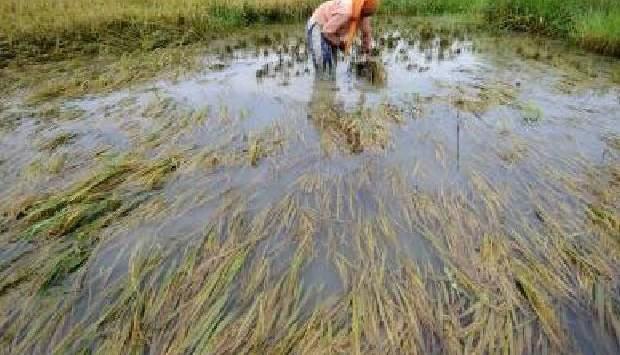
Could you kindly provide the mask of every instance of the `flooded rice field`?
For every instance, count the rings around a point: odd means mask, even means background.
[[[305,49],[303,26],[275,27],[216,41],[192,54],[195,68],[172,78],[153,73],[152,79],[100,92],[32,100],[26,89],[0,99],[0,338],[2,353],[394,353],[551,353],[616,354],[620,348],[620,85],[615,81],[620,65],[616,60],[583,53],[559,42],[520,36],[495,36],[469,29],[379,25],[372,59],[377,65],[371,76],[353,57],[341,58],[333,80],[317,79]],[[44,70],[63,73],[63,62],[44,66]]]

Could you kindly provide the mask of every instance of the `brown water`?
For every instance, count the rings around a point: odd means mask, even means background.
[[[620,160],[620,87],[610,79],[618,61],[581,53],[561,43],[516,36],[497,37],[474,32],[424,34],[414,30],[386,28],[376,39],[382,51],[376,58],[385,68],[385,83],[376,85],[350,71],[350,59],[341,58],[335,80],[317,80],[297,31],[268,45],[254,44],[253,37],[241,37],[206,48],[200,71],[174,80],[155,80],[108,94],[60,100],[59,109],[72,119],[41,119],[36,105],[28,107],[17,98],[3,108],[0,135],[0,183],[2,211],[13,211],[24,197],[54,194],[89,176],[119,154],[136,153],[144,160],[173,156],[179,163],[161,188],[139,195],[147,201],[127,216],[108,224],[100,241],[80,271],[82,281],[65,328],[96,316],[109,300],[102,299],[103,291],[125,276],[130,258],[141,250],[180,250],[204,236],[205,226],[211,223],[226,225],[241,212],[251,221],[289,199],[316,215],[312,238],[313,255],[302,275],[304,286],[321,288],[308,309],[318,306],[322,298],[343,293],[348,288],[331,262],[334,253],[355,259],[351,239],[358,221],[382,221],[395,226],[396,251],[417,263],[441,270],[449,265],[467,265],[471,238],[497,233],[543,238],[545,221],[551,220],[566,236],[577,236],[584,248],[599,250],[603,244],[590,245],[587,207],[601,202],[616,218],[620,209],[618,171]],[[612,353],[618,350],[617,333],[587,326],[596,316],[558,296],[557,304],[573,350],[589,353]],[[254,253],[256,259],[274,259],[273,270],[287,270],[297,243],[288,227],[273,227]],[[16,272],[15,260],[38,252],[39,244],[17,240],[11,212],[6,212],[3,245],[0,255],[3,275]],[[407,196],[427,197],[435,217],[403,214]],[[2,305],[5,322],[12,317],[37,318],[19,306],[9,312],[8,301],[19,302],[18,293],[4,290]],[[599,261],[611,270],[606,286],[612,294],[618,291],[618,253]],[[456,255],[450,264],[422,231],[429,230],[448,239],[447,250]],[[62,134],[72,137],[56,147],[45,149],[45,143]],[[288,226],[285,216],[270,222]]]

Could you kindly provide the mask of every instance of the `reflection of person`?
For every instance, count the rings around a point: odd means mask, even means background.
[[[326,80],[321,80],[317,77],[313,84],[312,92],[308,106],[308,117],[317,131],[321,147],[324,153],[328,153],[338,146],[337,142],[338,134],[337,123],[341,122],[340,118],[344,113],[344,104],[338,99],[337,90],[338,87],[336,81]]]
[[[307,31],[308,48],[313,60],[314,65],[317,70],[326,71],[333,73],[336,65],[337,51],[339,49],[345,52],[349,52],[358,28],[362,34],[362,49],[365,53],[370,51],[372,42],[371,23],[370,18],[377,10],[379,0],[331,0],[322,4],[317,8],[308,22]]]
[[[347,113],[344,102],[337,96],[338,86],[336,80],[321,80],[318,78],[314,82],[312,93],[309,104],[309,118],[315,127],[320,138],[319,140],[322,151],[328,154],[335,149],[344,149],[356,154],[361,153],[364,149],[360,130],[355,128],[351,123],[351,114]],[[361,92],[359,107],[363,107],[364,96]]]
[[[344,103],[340,101],[337,94],[338,90],[338,85],[336,81],[324,80],[319,80],[318,78],[314,80],[311,96],[308,107],[309,109],[309,116],[315,124],[315,125],[320,131],[327,116],[340,116],[344,111]]]

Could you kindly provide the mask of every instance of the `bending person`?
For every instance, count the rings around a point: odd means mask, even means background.
[[[307,25],[307,37],[308,49],[313,61],[317,73],[327,73],[334,74],[337,62],[337,51],[349,52],[358,30],[362,32],[362,51],[366,53],[370,51],[372,43],[371,17],[377,11],[379,0],[330,0],[320,5],[314,12]]]

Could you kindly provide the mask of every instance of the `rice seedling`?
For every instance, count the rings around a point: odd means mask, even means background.
[[[523,116],[523,120],[527,123],[534,123],[539,122],[542,118],[542,112],[540,108],[535,105],[531,103],[526,103],[522,106]]]
[[[54,137],[48,141],[41,144],[39,149],[50,151],[54,151],[59,147],[64,145],[69,144],[77,137],[77,134],[69,132],[62,132]]]
[[[232,58],[250,53],[220,73],[197,74],[180,85],[195,85],[200,93],[221,78],[241,77],[245,92],[232,89],[222,95],[248,99],[248,107],[236,107],[224,98],[218,102],[207,95],[178,95],[177,82],[107,96],[82,98],[83,94],[113,90],[151,73],[126,64],[127,72],[84,88],[43,95],[44,107],[55,107],[54,119],[66,109],[62,97],[76,95],[88,110],[80,123],[26,117],[14,132],[28,138],[47,129],[60,133],[25,145],[25,157],[14,156],[16,140],[2,132],[0,144],[12,153],[1,155],[0,173],[10,190],[0,209],[0,342],[7,353],[303,353],[617,353],[620,332],[619,287],[618,151],[614,121],[605,111],[616,106],[610,86],[572,96],[524,80],[523,88],[514,84],[514,74],[533,79],[543,71],[558,79],[568,71],[545,59],[552,49],[539,50],[541,60],[534,64],[509,54],[466,57],[464,62],[443,61],[457,80],[425,80],[418,72],[399,70],[414,78],[399,97],[376,87],[358,96],[348,76],[338,92],[313,81],[311,89],[281,88],[272,82],[254,83],[255,48],[223,48]],[[532,92],[545,110],[545,125],[530,128],[522,123],[530,108],[520,100]],[[78,139],[90,162],[57,169],[51,159],[73,159]],[[34,160],[37,169],[63,172],[57,177],[17,175]],[[286,36],[273,34],[256,40],[276,51]],[[573,127],[558,117],[567,112],[582,114]],[[577,98],[600,105],[596,110],[585,107],[571,108]],[[505,55],[513,67],[492,71]],[[164,39],[142,42],[145,48],[164,46]],[[237,16],[222,3],[220,16]],[[282,104],[280,92],[295,98]],[[36,110],[42,105],[36,99],[27,106]],[[299,90],[311,97],[299,100]],[[110,135],[123,141],[109,143]]]
[[[213,34],[258,23],[265,23],[299,21],[308,17],[320,1],[316,0],[271,0],[267,1],[241,0],[222,2],[218,0],[200,1],[193,0],[157,1],[150,5],[136,3],[128,4],[118,0],[90,2],[82,0],[65,0],[53,3],[42,0],[31,1],[27,3],[11,0],[3,3],[0,12],[3,16],[0,29],[0,59],[4,65],[18,59],[45,61],[71,57],[75,52],[89,55],[112,52],[147,51],[169,46],[182,46],[187,44],[211,39]],[[435,15],[458,14],[476,18],[483,14],[489,23],[498,23],[504,28],[560,35],[568,35],[584,46],[604,53],[617,55],[618,41],[617,31],[618,7],[613,0],[598,0],[592,3],[582,0],[572,0],[565,4],[559,1],[515,0],[464,2],[460,0],[426,0],[414,2],[395,0],[384,0],[380,12],[389,16],[398,15]]]
[[[20,251],[3,272],[4,280],[0,286],[2,290],[16,286],[17,280],[23,280],[24,275],[39,275],[32,288],[44,290],[80,267],[88,258],[98,240],[103,237],[98,231],[119,216],[125,215],[144,201],[143,193],[159,187],[166,175],[173,171],[176,164],[173,159],[166,159],[149,166],[142,166],[130,157],[109,166],[99,173],[66,191],[35,201],[27,201],[25,205],[21,206],[14,222],[13,230],[18,232],[8,236],[9,240],[17,241],[22,240],[28,242],[28,249]],[[124,184],[135,185],[137,189],[125,196],[125,203],[116,190]],[[33,254],[27,251],[32,248],[42,248],[56,251],[52,258],[44,253]]]
[[[67,330],[55,347],[56,351],[76,351],[94,346],[116,354],[129,348],[142,351],[267,352],[306,352],[325,351],[368,352],[380,349],[390,352],[422,353],[432,351],[509,352],[532,352],[572,347],[558,312],[562,304],[582,303],[581,298],[589,294],[587,285],[573,289],[574,265],[579,262],[583,278],[614,273],[595,258],[566,243],[567,236],[558,230],[547,235],[551,243],[510,234],[493,221],[505,202],[505,196],[491,189],[481,176],[477,189],[482,208],[458,195],[441,193],[431,196],[411,190],[396,170],[389,188],[395,195],[389,209],[379,207],[383,198],[376,200],[374,179],[368,170],[346,179],[305,176],[299,179],[293,193],[251,217],[240,200],[224,208],[214,224],[207,225],[199,246],[191,246],[177,256],[164,257],[157,253],[132,258],[127,278],[121,278],[113,289],[115,302],[98,309]],[[325,243],[322,230],[327,227],[335,229],[334,235],[346,244],[334,243],[328,263],[336,271],[343,288],[326,299],[317,298],[313,289],[303,281],[319,255],[315,251]],[[417,234],[422,235],[437,252],[438,259],[430,264],[411,261],[402,248],[402,243]],[[593,301],[601,315],[603,327],[614,327],[613,300],[598,291]],[[81,262],[77,255],[56,266],[56,270],[69,270]],[[113,176],[75,191],[99,191]],[[271,248],[285,259],[264,259]],[[27,338],[18,349],[27,350],[29,341],[46,341],[42,338]],[[409,215],[410,224],[396,223],[396,216]],[[279,242],[271,238],[276,235],[291,236]],[[343,222],[340,226],[329,222],[335,218]],[[362,205],[359,198],[370,198]]]
[[[500,151],[499,156],[500,159],[505,162],[509,165],[513,165],[517,163],[523,159],[526,155],[528,150],[526,143],[519,139],[515,139],[510,144],[506,144],[506,146]]]
[[[36,181],[43,176],[47,176],[49,177],[60,173],[64,170],[67,165],[68,155],[65,153],[54,153],[50,156],[48,156],[34,161],[27,166],[23,170],[23,174],[24,178],[32,181]]]
[[[458,87],[453,104],[460,110],[472,113],[478,116],[497,106],[504,105],[509,106],[517,104],[516,98],[518,91],[514,87],[505,83],[498,82],[484,85],[479,85],[472,87]]]
[[[368,149],[386,149],[389,145],[390,134],[389,129],[391,123],[401,123],[405,120],[401,112],[388,104],[384,104],[375,109],[361,109],[356,112],[351,113],[337,110],[334,106],[329,105],[322,101],[317,100],[317,104],[313,109],[312,118],[320,129],[322,135],[325,139],[326,143],[340,145],[345,144],[352,153],[359,153]]]
[[[356,75],[360,78],[364,78],[374,85],[379,86],[377,87],[385,86],[387,80],[387,76],[382,64],[378,61],[374,60],[368,60],[370,61],[353,63],[354,71]]]
[[[174,78],[194,70],[198,67],[197,48],[186,47],[182,49],[174,48],[156,50],[135,55],[121,55],[120,60],[115,56],[103,56],[92,62],[83,64],[85,59],[80,57],[63,62],[67,66],[78,65],[77,69],[58,72],[42,72],[28,77],[24,77],[14,70],[8,69],[8,75],[16,77],[12,87],[26,86],[34,89],[29,93],[28,102],[33,103],[45,102],[60,97],[75,97],[90,93],[109,92],[124,87],[137,84],[147,79],[152,79],[154,75],[163,75],[168,78]],[[37,70],[45,70],[43,67]]]

